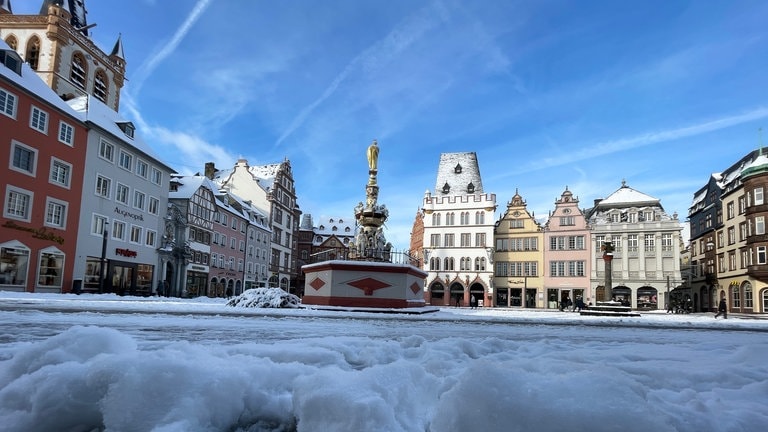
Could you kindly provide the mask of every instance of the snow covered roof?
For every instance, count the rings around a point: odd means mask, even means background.
[[[456,195],[479,194],[483,194],[483,188],[476,152],[462,152],[460,153],[441,153],[435,186],[435,195]]]
[[[742,178],[746,177],[760,173],[768,172],[768,156],[762,154],[762,149],[760,149],[760,153],[758,157],[753,161],[745,166],[741,171],[741,176]]]
[[[634,206],[632,207],[659,205],[660,204],[660,200],[651,196],[638,191],[626,185],[626,181],[622,181],[622,186],[606,198],[600,201],[597,205],[597,207],[621,207]]]
[[[198,189],[202,187],[210,189],[213,193],[217,193],[218,189],[214,183],[211,180],[204,176],[174,176],[175,182],[178,185],[176,191],[169,191],[169,199],[190,199]]]
[[[141,152],[146,156],[153,159],[157,163],[162,164],[172,172],[176,172],[173,168],[165,164],[143,139],[134,133],[132,137],[127,134],[121,127],[121,125],[130,125],[133,130],[133,124],[128,120],[124,118],[118,113],[93,96],[88,95],[74,98],[66,102],[72,108],[83,115],[86,121],[95,125],[109,133],[126,145],[128,145]]]
[[[64,113],[83,121],[84,116],[76,111],[71,107],[46,84],[28,64],[19,58],[21,62],[20,66],[21,76],[0,61],[0,75],[44,101],[55,107]],[[13,56],[19,56],[4,40],[0,39],[0,51],[7,51],[6,55]]]

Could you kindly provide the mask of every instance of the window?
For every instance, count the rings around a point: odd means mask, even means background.
[[[142,192],[138,191],[134,191],[134,194],[133,207],[137,209],[144,210],[145,206],[145,201],[146,195]]]
[[[63,274],[62,273],[64,258],[64,254],[55,248],[46,248],[40,252],[39,267],[37,284],[41,286],[52,287],[61,287]]]
[[[48,198],[46,206],[46,212],[45,225],[60,228],[64,228],[66,224],[67,203],[65,202]]]
[[[30,119],[30,126],[31,128],[43,133],[47,133],[48,114],[38,108],[33,106]]]
[[[67,188],[69,188],[72,169],[71,165],[67,163],[57,159],[53,158],[51,162],[50,182],[57,185]]]
[[[59,127],[58,140],[63,143],[72,146],[74,137],[74,127],[64,122],[60,122]]]
[[[11,165],[11,169],[28,175],[35,176],[36,172],[36,164],[37,150],[17,142],[13,140],[12,148]]]
[[[485,213],[481,211],[477,211],[475,217],[475,224],[481,225],[485,223],[484,222]]]
[[[158,199],[154,197],[150,197],[149,200],[148,212],[152,214],[157,215],[159,211],[159,201]]]
[[[96,194],[102,197],[106,198],[110,198],[111,190],[111,179],[104,177],[100,175],[97,175],[96,188]]]
[[[486,234],[484,233],[476,233],[476,242],[475,246],[482,247],[486,246]]]
[[[460,234],[460,246],[463,247],[470,247],[471,245],[471,234],[469,233],[464,233]]]
[[[100,215],[93,215],[91,231],[91,234],[99,236],[102,236],[108,225],[108,222],[107,218]]]
[[[120,152],[119,159],[119,163],[118,161],[119,166],[129,171],[133,170],[132,169],[132,160],[133,156],[125,151],[121,150]]]
[[[157,232],[152,230],[146,230],[145,245],[150,247],[154,247],[156,242],[157,236]]]
[[[113,221],[112,234],[112,238],[118,240],[125,240],[126,230],[126,225],[124,222],[115,220]]]
[[[451,233],[452,234],[445,234],[444,239],[445,243],[445,247],[454,247],[455,245],[455,235]]]
[[[104,71],[100,69],[95,73],[94,80],[93,95],[98,99],[105,103],[106,103],[107,93],[107,86],[108,80]]]
[[[15,119],[16,115],[17,97],[15,95],[8,92],[0,88],[0,113]]]
[[[744,308],[749,308],[749,309],[753,308],[753,295],[752,288],[751,284],[747,283],[744,287]]]
[[[23,220],[27,222],[31,221],[31,211],[33,192],[7,185],[6,188],[6,196],[4,210],[4,216],[12,219]]]
[[[82,54],[78,52],[73,55],[72,60],[71,67],[70,80],[76,85],[85,90],[85,80],[87,75],[86,64],[85,60]]]
[[[136,174],[141,177],[145,179],[147,178],[149,166],[148,165],[145,161],[138,159],[136,163]]]
[[[435,226],[440,226],[441,224],[441,217],[440,213],[434,213],[432,216],[432,225]]]
[[[142,235],[142,228],[143,227],[134,225],[131,227],[130,242],[133,243],[140,244],[142,240],[143,236]]]
[[[151,171],[151,180],[153,183],[157,185],[161,185],[162,181],[162,172],[159,170],[153,167]]]
[[[26,281],[30,251],[29,249],[17,242],[10,242],[0,245],[0,285],[5,285],[26,286]]]
[[[670,233],[663,233],[661,238],[662,244],[662,250],[665,251],[673,251],[674,244],[673,243],[673,235]]]
[[[237,245],[237,239],[235,238],[230,238],[230,247],[231,249],[235,249]]]
[[[106,160],[110,162],[114,162],[114,146],[110,143],[101,138],[99,149],[99,157]]]
[[[764,202],[764,191],[762,187],[759,187],[754,189],[753,194],[754,192],[754,205],[762,205]]]
[[[734,211],[734,205],[733,201],[731,201],[727,203],[726,210],[727,219],[731,219],[735,216]]]
[[[766,264],[766,246],[759,246],[756,248],[757,256],[757,260],[756,264],[761,265]]]
[[[430,246],[433,247],[439,247],[440,245],[440,234],[431,234],[430,241]]]
[[[644,239],[645,251],[647,252],[651,252],[655,251],[655,235],[653,234],[645,234]]]
[[[627,236],[627,250],[631,252],[636,252],[638,249],[638,235],[635,234],[631,234]],[[615,242],[614,245],[615,247]]]
[[[510,220],[510,228],[513,229],[519,229],[524,228],[524,220],[522,219],[514,219]]]
[[[116,189],[116,193],[115,200],[125,205],[128,205],[129,199],[129,187],[123,184],[118,183]]]
[[[756,216],[755,219],[755,234],[757,235],[761,235],[765,234],[765,216]]]
[[[31,69],[38,70],[39,57],[40,51],[40,40],[37,36],[33,36],[28,40],[27,45],[27,49],[25,57],[25,61],[29,64]]]
[[[575,225],[575,217],[573,216],[562,216],[564,217],[560,217],[560,225],[563,226],[571,226]]]

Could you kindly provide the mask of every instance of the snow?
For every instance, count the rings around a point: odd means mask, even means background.
[[[227,306],[236,307],[267,308],[296,308],[300,306],[301,300],[296,296],[287,292],[280,288],[256,288],[247,290],[240,295],[233,298],[227,302]]]
[[[768,419],[764,405],[768,392],[768,320],[736,316],[714,320],[711,314],[676,315],[654,312],[635,318],[581,317],[578,313],[500,309],[443,308],[434,313],[374,313],[304,308],[251,308],[226,306],[227,299],[191,299],[120,297],[113,295],[67,295],[0,292],[0,419],[5,431],[52,430],[83,431],[550,431],[760,431]]]

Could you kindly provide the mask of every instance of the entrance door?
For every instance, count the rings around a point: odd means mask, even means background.
[[[118,265],[114,265],[112,272],[112,290],[118,294],[118,295],[133,294],[135,290],[135,282],[133,279],[133,268]]]

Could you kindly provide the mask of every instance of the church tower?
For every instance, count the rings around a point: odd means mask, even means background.
[[[126,66],[121,37],[118,36],[112,51],[108,54],[97,47],[90,37],[89,30],[97,24],[88,24],[85,0],[43,0],[40,11],[37,15],[20,15],[12,13],[11,0],[0,0],[0,37],[25,60],[51,88],[65,100],[84,95],[91,95],[100,100],[115,111],[119,110],[120,93],[124,83]]]

